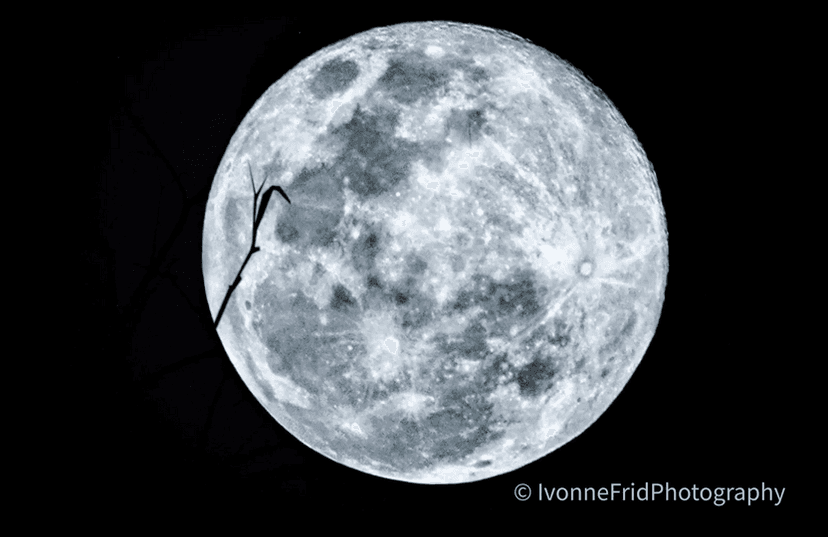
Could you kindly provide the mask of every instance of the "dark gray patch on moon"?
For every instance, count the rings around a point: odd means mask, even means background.
[[[624,343],[632,334],[637,322],[637,315],[634,311],[629,313],[629,315],[625,323],[617,333],[604,345],[599,350],[599,354],[604,355],[618,351]]]
[[[242,215],[242,202],[238,199],[230,199],[227,203],[224,212],[224,221],[225,239],[232,244],[236,246],[241,245],[238,234],[240,224],[243,220]]]
[[[375,260],[382,249],[382,235],[377,225],[369,225],[351,245],[351,260],[354,267],[358,272],[365,274],[369,272],[374,266]],[[369,287],[374,286],[382,288],[379,278],[376,274],[372,274],[368,277],[375,277],[375,282],[368,281]]]
[[[620,331],[618,335],[622,338],[625,338],[631,335],[637,321],[637,315],[635,311],[631,312],[630,311],[630,315],[625,324]]]
[[[265,180],[279,177],[285,168],[280,154],[278,152],[273,155],[270,161],[262,166],[262,178]]]
[[[403,293],[395,292],[395,300],[398,306],[399,313],[398,318],[400,325],[403,330],[415,330],[423,327],[435,320],[433,307],[435,303],[432,298],[422,293],[409,291]]]
[[[383,285],[379,276],[375,274],[369,274],[366,278],[366,285],[369,292],[381,292],[383,288]]]
[[[451,265],[452,271],[456,273],[462,271],[465,267],[466,263],[464,258],[460,255],[456,255],[452,257]]]
[[[546,290],[536,284],[537,279],[531,270],[521,269],[502,280],[497,280],[486,274],[473,274],[472,285],[460,290],[448,305],[448,313],[463,314],[476,307],[483,309],[460,334],[437,333],[435,342],[440,351],[452,360],[462,359],[484,361],[479,389],[482,394],[496,388],[496,379],[503,375],[516,381],[522,396],[536,397],[544,393],[553,384],[556,371],[553,357],[546,354],[550,348],[563,349],[569,344],[571,327],[556,317],[551,327],[541,326],[533,330],[524,343],[527,348],[540,347],[546,351],[537,351],[528,365],[518,368],[509,363],[507,352],[493,356],[486,341],[490,337],[500,337],[511,341],[510,329],[515,326],[522,326],[532,318],[542,312],[543,296]]]
[[[428,262],[420,256],[415,254],[408,254],[405,260],[407,272],[415,276],[422,276],[428,268]]]
[[[412,160],[418,152],[417,144],[394,137],[398,119],[398,112],[386,109],[370,113],[357,106],[351,119],[333,130],[331,135],[342,142],[344,148],[338,157],[335,166],[337,175],[343,180],[348,177],[348,187],[352,190],[363,200],[375,198],[396,188],[408,177]]]
[[[548,341],[549,343],[558,347],[567,347],[571,340],[571,335],[572,327],[567,325],[562,319],[556,317],[553,321],[553,329],[549,334]]]
[[[445,149],[450,146],[443,140],[438,141],[434,140],[428,140],[421,143],[420,160],[429,170],[439,174],[445,169],[446,162]]]
[[[423,431],[418,421],[394,414],[379,417],[374,415],[370,420],[374,430],[379,431],[371,441],[358,443],[355,450],[376,461],[380,461],[388,465],[396,471],[406,472],[431,467],[436,461],[430,460],[427,455],[423,453],[423,446],[427,437],[427,431]]]
[[[488,346],[486,342],[487,330],[478,320],[472,320],[459,335],[440,333],[435,336],[435,341],[441,352],[448,356],[479,361],[485,359],[488,353]]]
[[[458,58],[456,59],[450,59],[447,63],[453,67],[462,71],[464,76],[468,82],[475,84],[481,87],[492,78],[490,73],[484,67],[475,64],[472,60],[464,58]],[[474,54],[469,50],[468,55]]]
[[[325,63],[319,70],[310,82],[309,89],[315,98],[321,100],[326,99],[338,93],[345,91],[359,75],[360,70],[356,62],[349,60],[343,60],[336,58]]]
[[[478,304],[478,302],[486,300],[488,292],[493,288],[494,282],[492,278],[485,274],[475,273],[471,278],[473,283],[472,286],[461,289],[449,304],[451,309],[458,313],[462,313]]]
[[[442,65],[420,52],[412,52],[392,59],[386,71],[378,80],[376,84],[376,89],[389,95],[393,99],[402,104],[409,105],[419,101],[430,101],[446,90],[450,77],[450,70],[447,65]]]
[[[553,384],[552,380],[556,372],[551,358],[542,352],[538,352],[531,363],[519,369],[516,376],[517,381],[521,395],[529,397],[536,397],[543,394]]]
[[[541,298],[546,289],[537,288],[535,275],[529,269],[522,269],[515,272],[507,280],[497,281],[487,274],[475,273],[471,278],[473,282],[472,286],[462,289],[453,300],[449,301],[449,307],[457,313],[461,313],[475,306],[480,306],[484,311],[483,317],[492,324],[512,318],[519,320],[531,317],[539,313],[542,309]]]
[[[346,287],[340,284],[336,284],[333,290],[333,294],[330,303],[331,308],[336,311],[345,312],[356,308],[358,304],[354,297]]]
[[[296,245],[300,247],[308,245],[313,246],[327,246],[331,244],[335,236],[335,229],[342,214],[324,209],[297,206],[296,208],[291,207],[285,210],[284,217],[280,219],[277,225],[277,234],[284,243]]]
[[[534,274],[530,270],[523,269],[518,271],[507,281],[498,284],[494,293],[487,302],[491,303],[498,316],[510,316],[515,315],[522,319],[534,316],[542,310],[542,306],[539,300],[539,291],[536,287]]]
[[[543,324],[531,332],[525,342],[528,347],[533,348],[540,345],[550,345],[560,349],[565,348],[570,344],[571,336],[572,326],[568,325],[561,319],[557,317],[553,319],[551,328]]]
[[[301,249],[310,246],[327,246],[331,244],[336,235],[336,228],[344,214],[344,197],[341,183],[335,175],[335,170],[322,165],[314,169],[304,168],[299,173],[290,188],[292,203],[287,205],[283,209],[276,226],[276,233],[281,241]]]
[[[468,144],[472,144],[480,140],[486,121],[483,110],[479,109],[466,110],[456,109],[452,109],[445,123],[446,134],[463,142]]]
[[[432,454],[443,461],[458,462],[472,453],[477,449],[502,436],[503,432],[493,430],[492,426],[493,404],[487,400],[488,394],[480,390],[480,384],[476,379],[446,390],[440,399],[441,410],[427,417],[423,423],[435,429],[436,440]]]
[[[339,298],[346,303],[339,305],[346,309],[326,309],[330,318],[325,326],[320,321],[321,310],[312,299],[300,292],[285,297],[276,286],[266,281],[256,288],[256,307],[262,319],[253,323],[262,340],[273,354],[268,354],[268,364],[272,372],[290,379],[310,394],[317,397],[324,395],[330,404],[346,404],[358,409],[368,404],[360,387],[365,381],[358,378],[350,379],[344,374],[353,369],[358,358],[366,352],[364,342],[356,336],[356,323],[349,309],[355,307],[346,288],[339,290]],[[324,383],[333,383],[333,390]],[[351,334],[348,338],[342,334]]]
[[[289,244],[295,243],[300,240],[301,236],[300,229],[297,224],[300,219],[295,217],[289,220],[285,218],[279,220],[276,231],[278,236],[282,242]]]
[[[428,267],[428,263],[417,254],[409,254],[406,259],[406,268],[404,276],[400,281],[385,285],[386,291],[384,297],[387,303],[396,309],[396,319],[403,330],[415,330],[423,327],[435,320],[436,310],[436,301],[432,296],[422,291],[422,277]],[[384,287],[380,283],[380,288]]]
[[[277,325],[269,321],[264,329],[269,331],[264,340],[268,348],[281,358],[277,366],[271,363],[271,369],[277,374],[285,375],[297,384],[312,394],[318,395],[320,391],[320,386],[315,374],[320,368],[320,349],[317,342],[309,339],[308,335],[317,331],[319,322],[319,309],[314,302],[299,291],[294,298],[286,304],[290,313],[290,319]]]

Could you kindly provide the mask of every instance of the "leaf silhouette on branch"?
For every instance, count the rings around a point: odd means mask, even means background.
[[[253,206],[253,213],[251,247],[232,284],[229,286],[214,323],[214,327],[217,328],[231,296],[234,291],[242,281],[241,274],[252,256],[261,249],[256,244],[257,230],[263,218],[273,193],[275,191],[279,192],[284,199],[290,204],[290,199],[280,186],[273,186],[269,187],[263,196],[259,206],[259,196],[264,185],[267,181],[266,177],[257,190],[249,162],[248,167],[252,188],[254,193]]]

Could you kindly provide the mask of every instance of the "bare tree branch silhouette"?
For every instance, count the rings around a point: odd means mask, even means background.
[[[241,276],[242,272],[253,255],[261,249],[256,244],[257,230],[263,218],[273,192],[276,191],[280,193],[288,203],[291,203],[289,198],[280,186],[272,186],[267,190],[262,198],[261,205],[257,210],[258,197],[264,185],[267,181],[267,176],[262,182],[258,189],[256,189],[252,171],[248,161],[248,168],[252,187],[254,193],[251,247],[232,284],[230,285],[215,319],[214,326],[217,328],[231,296],[242,280]]]

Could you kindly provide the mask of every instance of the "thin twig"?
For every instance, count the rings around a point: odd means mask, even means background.
[[[257,212],[258,197],[267,180],[266,176],[259,188],[256,189],[251,167],[248,161],[248,166],[252,189],[254,190],[252,232],[251,247],[232,284],[229,286],[214,323],[216,329],[232,294],[241,282],[241,276],[242,272],[253,255],[261,249],[256,244],[257,230],[267,208],[269,200],[273,192],[276,191],[282,195],[288,203],[291,203],[288,197],[280,186],[272,186],[267,190],[262,198],[261,206]]]

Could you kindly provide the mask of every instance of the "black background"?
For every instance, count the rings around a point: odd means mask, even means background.
[[[95,388],[80,396],[88,425],[78,435],[82,458],[73,464],[112,504],[160,508],[187,500],[259,502],[274,506],[321,510],[339,509],[360,517],[395,511],[426,517],[438,510],[503,514],[517,520],[546,519],[574,513],[594,521],[604,515],[667,515],[683,520],[720,516],[784,518],[809,499],[804,482],[796,382],[807,353],[795,347],[799,311],[785,300],[795,282],[781,273],[798,251],[781,226],[789,221],[777,181],[787,167],[770,122],[787,111],[768,98],[779,79],[773,68],[786,60],[769,23],[747,19],[665,14],[659,18],[508,15],[485,16],[367,17],[181,18],[124,17],[75,35],[82,59],[74,72],[85,88],[77,108],[91,127],[88,179],[80,186],[83,230],[90,242],[77,252],[85,275],[78,289],[89,309],[77,331],[84,343],[85,369]],[[223,153],[240,121],[264,91],[298,62],[326,45],[376,26],[434,18],[476,23],[510,31],[554,52],[577,67],[608,95],[637,135],[657,173],[668,224],[670,265],[664,306],[657,332],[640,366],[615,402],[587,431],[547,457],[511,473],[477,483],[440,486],[415,485],[373,477],[332,462],[298,442],[267,414],[238,377],[214,332],[201,278],[201,230],[207,193]],[[717,508],[710,502],[538,502],[537,483],[549,486],[592,486],[652,482],[691,487],[786,487],[782,504],[733,502]],[[519,503],[512,493],[519,482],[532,486],[533,499]]]

